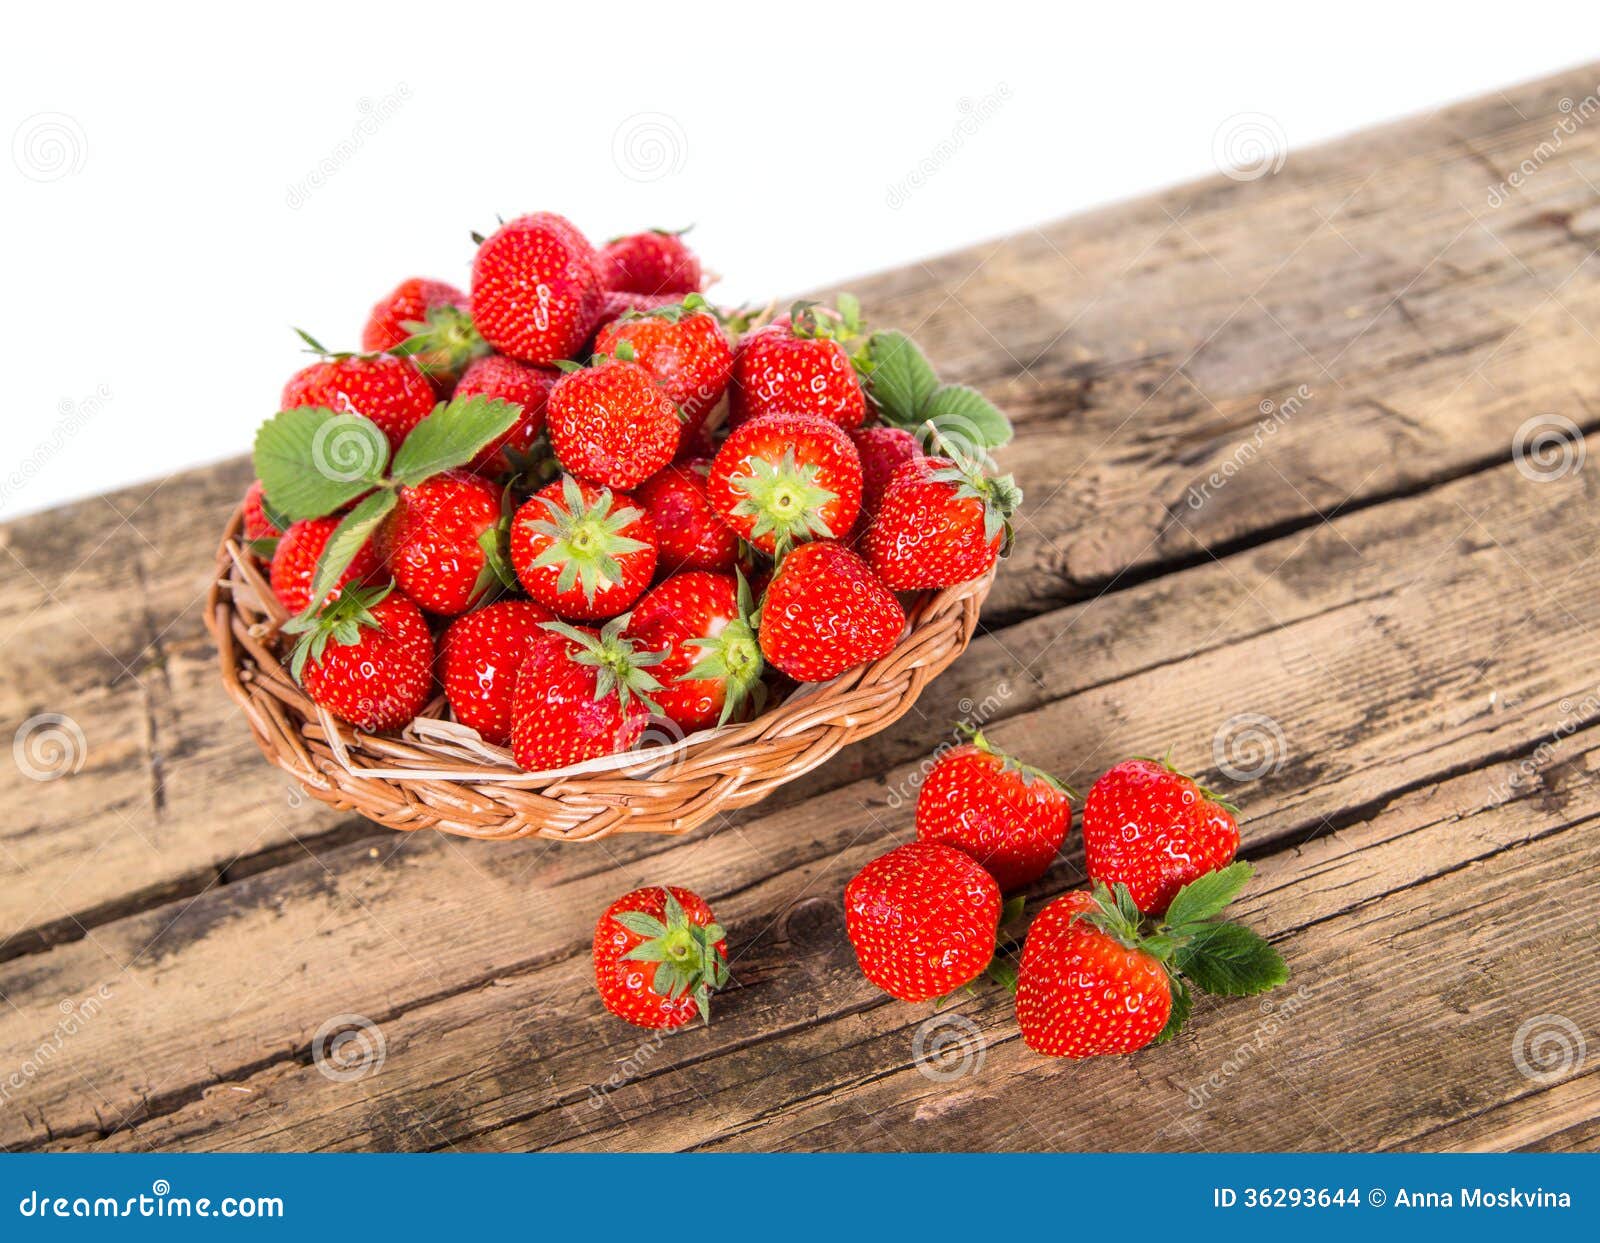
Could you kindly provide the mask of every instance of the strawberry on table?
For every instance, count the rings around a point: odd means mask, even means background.
[[[1202,874],[1225,866],[1233,859],[1241,839],[1233,810],[1187,776],[1161,761],[1134,758],[1115,765],[1092,786],[1084,806],[1082,827],[1088,875],[1108,885],[1126,884],[1140,910],[1153,915],[1164,911],[1176,892]]]
[[[1070,792],[1052,776],[992,747],[979,729],[968,729],[969,742],[945,751],[925,778],[918,795],[915,818],[918,840],[938,842],[960,849],[986,868],[1005,892],[1020,889],[1045,873],[1056,857],[1071,824]]]
[[[596,986],[604,1005],[611,1013],[641,1028],[664,1029],[682,1027],[698,1017],[709,1024],[709,993],[727,983],[726,939],[705,901],[684,888],[658,886],[634,890],[613,902],[596,923],[592,949]]]
[[[532,641],[544,633],[542,623],[555,620],[553,614],[535,601],[506,600],[493,603],[454,619],[444,633],[441,642],[441,678],[446,696],[457,721],[477,731],[487,743],[508,747],[512,734],[512,705],[515,676]]]
[[[859,511],[862,482],[861,462],[848,435],[837,425],[815,415],[772,413],[750,421],[731,433],[714,458],[706,488],[713,507],[734,532],[768,555],[780,555],[805,540],[846,538]]]
[[[516,576],[530,596],[563,617],[594,621],[617,615],[634,602],[650,583],[657,563],[656,531],[648,515],[627,496],[567,477],[549,484],[518,508],[511,522],[509,550]]]
[[[634,360],[651,373],[659,387],[681,410],[685,437],[696,432],[727,390],[732,370],[732,349],[721,323],[696,293],[683,301],[641,314],[631,312],[599,331],[594,345],[597,352],[614,356],[624,341],[631,347]]]
[[[1011,476],[987,478],[974,466],[947,458],[918,456],[896,467],[884,490],[875,518],[862,535],[862,545],[873,568],[888,586],[897,591],[952,586],[978,578],[993,566],[1009,537],[1009,519],[1022,497]]]
[[[669,571],[700,569],[727,573],[733,571],[738,553],[738,538],[711,506],[707,491],[710,462],[701,458],[665,468],[637,488],[634,497],[650,516],[658,538],[660,564]]]
[[[646,295],[682,295],[701,290],[703,278],[700,261],[682,240],[682,233],[656,229],[613,239],[600,250],[597,264],[602,284],[607,290],[631,292]]]
[[[916,842],[901,846],[866,865],[846,886],[844,897],[847,934],[866,977],[894,998],[916,1002],[943,996],[975,979],[993,960],[1002,906],[1000,891],[994,879],[966,854],[941,844]]]
[[[493,559],[498,557],[497,533],[502,517],[501,490],[477,475],[460,469],[441,472],[416,485],[399,487],[397,503],[373,539],[378,551],[401,590],[414,602],[434,615],[453,616],[475,606],[500,582]]]
[[[363,415],[384,432],[392,451],[397,451],[408,434],[435,408],[436,394],[423,373],[408,359],[389,354],[331,354],[311,338],[302,335],[312,349],[325,355],[323,360],[305,367],[289,379],[282,393],[281,408],[322,407],[338,413]]]
[[[508,454],[527,455],[544,428],[549,394],[562,374],[555,369],[538,366],[498,354],[489,354],[470,363],[453,390],[456,398],[479,396],[501,399],[516,404],[522,412],[517,421],[509,430],[488,445],[473,458],[469,468],[481,474],[501,474],[513,468]]]
[[[547,411],[547,427],[552,449],[566,470],[594,484],[625,490],[640,483],[670,463],[677,451],[682,423],[677,407],[657,386],[652,374],[637,362],[618,358],[602,359],[592,366],[568,371],[551,391]]]
[[[862,425],[867,413],[866,401],[853,360],[841,340],[851,340],[859,331],[855,301],[840,298],[851,314],[841,317],[801,303],[791,314],[743,337],[736,348],[730,392],[730,422],[735,427],[752,418],[772,412],[807,413],[826,418],[848,430]]]
[[[899,640],[907,619],[899,603],[859,557],[837,543],[815,542],[802,545],[785,556],[765,593],[761,611],[759,634],[762,652],[768,663],[801,682],[825,682],[863,663],[887,655]]]
[[[471,286],[472,314],[479,332],[498,352],[532,363],[546,365],[571,357],[588,336],[602,300],[596,252],[571,221],[553,213],[540,212],[513,219],[481,243],[474,261]]]
[[[337,514],[292,522],[278,542],[271,560],[269,578],[274,594],[291,615],[301,613],[311,602],[312,585],[319,558],[341,520]],[[352,582],[364,582],[378,574],[382,567],[380,557],[369,540],[362,544],[340,577],[329,599],[336,598],[339,589]]]
[[[350,587],[315,614],[302,614],[285,623],[284,631],[300,635],[291,659],[291,671],[314,701],[341,719],[367,732],[387,732],[408,724],[432,697],[434,644],[422,611],[391,585],[378,588]]]
[[[660,663],[663,654],[639,649],[622,634],[628,619],[624,616],[609,621],[600,632],[553,621],[542,626],[543,634],[532,639],[514,682],[512,718],[512,748],[516,764],[529,771],[549,771],[624,751],[636,744],[651,716],[661,714],[651,695],[662,688],[648,667]]]
[[[664,659],[651,670],[663,688],[652,696],[663,714],[689,734],[736,718],[762,685],[763,660],[750,616],[754,609],[747,585],[729,575],[690,570],[670,577],[647,593],[633,609],[624,635],[642,648],[664,653]]]

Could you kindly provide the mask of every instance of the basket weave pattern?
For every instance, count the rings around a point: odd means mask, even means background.
[[[395,829],[431,828],[472,838],[590,840],[621,832],[684,833],[721,811],[743,807],[821,764],[849,743],[879,732],[909,710],[928,682],[956,660],[971,639],[994,576],[924,595],[908,611],[908,628],[892,652],[827,684],[803,689],[750,722],[685,739],[669,739],[601,767],[533,775],[516,768],[505,750],[488,746],[449,722],[441,695],[400,738],[363,734],[314,705],[281,664],[287,644],[278,629],[287,616],[242,543],[243,508],[234,512],[218,550],[216,575],[208,592],[206,622],[217,644],[223,687],[242,710],[264,755],[318,800]]]

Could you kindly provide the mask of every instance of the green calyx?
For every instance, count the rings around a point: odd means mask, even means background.
[[[1249,862],[1238,861],[1199,877],[1180,890],[1159,919],[1147,919],[1140,912],[1126,886],[1120,882],[1110,889],[1097,880],[1091,890],[1097,909],[1077,915],[1127,948],[1144,952],[1159,961],[1166,971],[1173,994],[1170,1018],[1155,1042],[1165,1042],[1177,1034],[1192,1009],[1190,985],[1208,994],[1238,996],[1263,993],[1287,981],[1290,972],[1280,955],[1263,937],[1242,925],[1216,919],[1254,874]]]
[[[765,685],[762,679],[765,667],[757,635],[757,618],[748,584],[742,572],[738,572],[738,616],[728,622],[716,637],[692,639],[686,645],[701,649],[702,655],[684,676],[684,680],[716,680],[724,685],[724,701],[718,722],[721,726],[742,713],[748,703],[758,711],[765,697]]]
[[[650,695],[663,690],[662,685],[646,668],[664,660],[667,653],[642,650],[622,636],[631,615],[625,614],[606,623],[597,637],[562,622],[541,623],[542,628],[567,638],[575,646],[569,657],[577,663],[593,667],[597,672],[593,698],[598,702],[615,694],[624,710],[635,700],[655,715],[663,715],[659,706]]]
[[[1042,782],[1057,792],[1077,801],[1079,796],[1073,789],[1048,772],[1024,762],[992,745],[979,728],[959,721],[954,727],[957,734],[964,737],[981,751],[1000,760],[1004,770],[1018,772],[1025,780]]]
[[[392,350],[396,354],[411,357],[429,378],[443,378],[458,375],[474,360],[491,352],[491,348],[478,331],[468,313],[454,305],[442,305],[429,310],[424,321],[407,321],[402,325],[411,335]]]
[[[661,319],[673,324],[679,323],[687,316],[697,312],[705,312],[715,316],[716,312],[700,293],[689,293],[681,301],[645,310],[631,309],[623,313],[615,322],[622,323],[650,319]],[[619,345],[618,356],[621,356]]]
[[[820,510],[838,495],[815,481],[821,469],[818,464],[799,465],[791,446],[776,463],[755,456],[746,460],[746,473],[733,476],[729,483],[745,495],[733,506],[733,513],[756,519],[750,535],[752,541],[770,533],[774,538],[774,555],[780,558],[797,543],[814,539],[831,539],[837,536],[821,516]]]
[[[624,912],[611,916],[618,924],[643,939],[621,957],[625,960],[657,964],[651,987],[657,994],[675,999],[691,993],[704,1023],[710,1024],[710,993],[726,985],[730,975],[725,956],[717,947],[727,934],[715,923],[702,926],[691,920],[669,888],[662,887],[665,898],[664,919],[640,911]]]
[[[303,681],[304,668],[308,659],[320,664],[328,644],[351,645],[359,641],[363,629],[375,628],[380,624],[371,610],[392,591],[395,584],[391,582],[380,587],[349,586],[334,600],[317,609],[309,609],[285,622],[282,627],[283,632],[300,635],[291,654],[290,670],[296,681]]]
[[[535,568],[559,566],[557,589],[563,593],[579,586],[591,605],[599,591],[621,581],[623,574],[618,557],[646,549],[648,544],[622,533],[641,517],[641,511],[630,506],[616,507],[613,493],[606,488],[592,505],[586,504],[578,484],[568,476],[563,482],[561,503],[547,497],[543,500],[550,517],[538,520],[524,519],[528,529],[550,538],[551,544],[532,562]]]
[[[798,301],[792,304],[789,312],[792,331],[796,337],[835,340],[844,343],[854,342],[863,335],[865,326],[859,301],[850,293],[841,293],[836,301],[837,309],[829,309],[813,301]]]
[[[1003,534],[1002,555],[1008,555],[1015,536],[1010,519],[1022,502],[1022,492],[1012,475],[993,477],[984,474],[979,465],[963,455],[947,439],[933,423],[929,421],[924,428],[940,451],[950,462],[950,466],[935,469],[929,477],[934,480],[954,484],[958,498],[977,500],[983,507],[986,540],[991,541]]]

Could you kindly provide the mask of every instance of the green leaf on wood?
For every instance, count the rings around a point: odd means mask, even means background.
[[[1288,969],[1278,952],[1258,934],[1237,923],[1199,924],[1190,940],[1174,953],[1174,966],[1197,987],[1208,993],[1224,995],[1250,995],[1266,991],[1287,981]]]

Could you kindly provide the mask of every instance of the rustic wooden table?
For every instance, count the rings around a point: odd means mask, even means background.
[[[980,638],[905,721],[763,804],[681,839],[491,845],[391,832],[313,806],[264,763],[217,683],[199,609],[217,530],[250,476],[241,460],[0,527],[0,708],[16,762],[0,767],[0,1144],[78,1149],[1130,1149],[1600,1148],[1600,937],[1600,646],[1590,628],[1600,596],[1596,479],[1583,437],[1600,428],[1600,65],[1313,150],[1251,181],[1220,177],[871,279],[856,287],[878,322],[913,328],[942,370],[981,387],[1015,416],[1019,436],[1004,458],[1028,492],[1017,553],[998,581]],[[1295,979],[1271,1001],[1204,1002],[1176,1045],[1129,1058],[1070,1065],[1029,1054],[1000,993],[965,997],[944,1011],[892,1003],[860,977],[842,933],[841,886],[860,864],[908,834],[917,765],[959,714],[986,717],[995,740],[1085,787],[1116,758],[1166,749],[1238,797],[1257,878],[1240,913],[1281,946]],[[588,938],[597,912],[628,886],[671,881],[702,891],[730,929],[734,979],[712,1026],[656,1040],[605,1015],[589,983]],[[1081,879],[1075,837],[1036,897]],[[312,1049],[333,1030],[343,1074],[323,1074]]]

